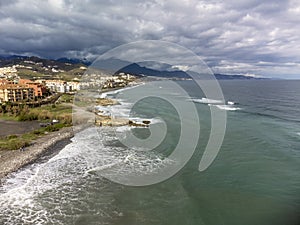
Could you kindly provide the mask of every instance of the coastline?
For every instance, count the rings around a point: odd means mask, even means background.
[[[50,133],[35,140],[31,144],[31,145],[25,148],[25,151],[16,150],[4,151],[0,151],[0,186],[7,176],[12,173],[17,171],[25,166],[34,162],[47,154],[60,151],[63,147],[70,143],[70,140],[74,135],[73,127],[65,127],[60,130],[55,132]]]
[[[40,137],[33,141],[29,146],[25,148],[25,151],[15,150],[6,150],[0,151],[0,186],[4,182],[8,175],[9,175],[28,165],[40,160],[44,160],[43,157],[51,156],[55,153],[57,153],[61,150],[68,144],[72,141],[69,140],[74,136],[74,134],[85,128],[84,124],[74,126],[70,127],[65,127],[57,131],[49,133],[47,135]],[[121,88],[107,89],[101,92],[106,94],[110,92],[118,91],[129,88],[133,88],[139,86],[143,84],[142,82],[127,86]],[[137,124],[138,127],[142,125]]]

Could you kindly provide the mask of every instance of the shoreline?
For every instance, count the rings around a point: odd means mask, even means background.
[[[38,162],[42,162],[55,154],[59,153],[67,144],[71,143],[71,138],[75,136],[73,135],[86,127],[82,124],[78,126],[65,127],[57,131],[49,133],[46,135],[38,138],[30,143],[30,146],[26,147],[25,151],[15,150],[4,150],[0,151],[0,185],[2,185],[8,177],[11,174],[33,163]],[[101,93],[107,93],[116,91],[128,88],[133,88],[142,85],[142,83],[138,83],[136,84],[121,88],[107,89]]]
[[[31,144],[31,145],[25,148],[25,151],[15,150],[0,151],[0,186],[4,182],[8,175],[18,171],[20,169],[39,160],[43,160],[43,156],[47,157],[59,152],[61,150],[68,144],[72,141],[69,140],[74,136],[74,132],[73,127],[65,127],[60,130],[55,132],[50,133],[35,140]]]

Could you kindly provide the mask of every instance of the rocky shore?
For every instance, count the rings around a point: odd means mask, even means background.
[[[16,171],[21,168],[31,163],[32,163],[38,159],[43,155],[47,153],[47,152],[52,146],[61,141],[68,140],[74,136],[73,127],[65,127],[58,131],[50,133],[45,136],[41,137],[36,140],[28,147],[27,147],[22,151],[18,150],[10,151],[0,151],[0,185],[2,182],[4,177],[11,173]]]
[[[110,111],[107,107],[107,106],[111,106],[119,104],[118,100],[107,98],[98,98],[96,101],[96,107],[94,111],[93,111],[95,115],[95,125],[100,126],[123,126],[144,127],[149,127],[151,121],[149,120],[135,121],[135,120],[119,117],[114,117]],[[98,108],[97,110],[97,106],[102,108]]]

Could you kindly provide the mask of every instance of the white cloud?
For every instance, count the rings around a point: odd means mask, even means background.
[[[225,0],[190,0],[180,1],[172,0],[168,1],[152,0],[144,2],[135,0],[129,1],[64,0],[54,0],[44,1],[32,0],[24,1],[18,0],[0,4],[0,36],[1,40],[0,45],[1,52],[16,54],[35,54],[48,57],[54,57],[69,56],[80,57],[97,55],[118,45],[140,40],[164,40],[174,42],[187,48],[204,58],[214,71],[238,73],[245,69],[244,73],[267,74],[271,76],[274,70],[270,65],[276,65],[276,74],[289,74],[296,77],[298,67],[292,64],[300,62],[300,2],[296,0],[285,1],[277,0],[241,0],[237,1]]]
[[[191,68],[189,66],[185,65],[174,65],[173,64],[172,69],[177,69],[183,71],[187,71]]]

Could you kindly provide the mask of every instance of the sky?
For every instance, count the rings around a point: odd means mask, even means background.
[[[245,74],[252,76],[277,77],[281,78],[300,79],[300,0],[240,0],[236,1],[228,0],[170,0],[166,1],[158,0],[139,1],[133,0],[33,0],[0,0],[0,54],[32,55],[49,58],[58,58],[63,57],[92,59],[120,45],[137,41],[150,40],[160,40],[175,43],[194,52],[216,73],[231,74]]]

